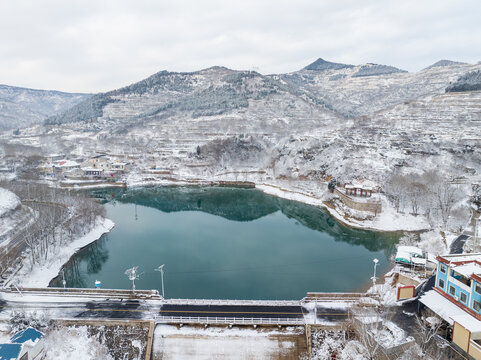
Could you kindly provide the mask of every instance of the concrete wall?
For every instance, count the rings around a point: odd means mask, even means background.
[[[335,192],[339,197],[344,204],[349,207],[355,210],[362,211],[368,211],[377,214],[381,213],[382,207],[381,202],[373,200],[368,200],[367,198],[363,198],[363,201],[358,201],[353,197],[348,196],[343,193],[339,190],[335,188]]]

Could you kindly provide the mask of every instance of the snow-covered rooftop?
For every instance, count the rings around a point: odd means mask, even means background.
[[[22,348],[22,344],[0,344],[0,360],[6,360],[17,359],[20,352]]]
[[[472,274],[481,274],[481,266],[476,262],[471,262],[469,263],[457,266],[452,266],[453,269],[458,273],[464,276],[469,278]]]
[[[25,343],[28,341],[30,341],[34,343],[44,336],[45,335],[41,332],[31,327],[29,327],[25,329],[16,333],[16,334],[12,336],[10,340],[12,343],[16,343],[21,344]]]
[[[90,167],[83,167],[82,170],[85,171],[97,171],[101,172],[104,170],[102,169]]]
[[[461,262],[470,262],[479,261],[481,264],[481,253],[473,253],[469,254],[461,254],[445,255],[439,256],[443,259],[447,261],[452,263]]]
[[[464,314],[466,315],[458,315],[452,316],[453,321],[457,322],[459,324],[471,332],[471,338],[475,340],[477,340],[481,339],[481,321],[472,316],[468,314]]]
[[[460,316],[471,316],[465,311],[461,308],[450,301],[436,291],[434,290],[430,290],[423,295],[419,300],[419,301],[425,305],[446,321],[451,325],[453,325],[453,318]]]
[[[59,162],[57,166],[62,167],[73,167],[80,166],[77,162],[70,160],[63,160]]]

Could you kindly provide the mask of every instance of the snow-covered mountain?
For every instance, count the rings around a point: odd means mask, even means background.
[[[35,124],[41,123],[48,117],[54,114],[65,110],[87,98],[89,94],[69,93],[56,91],[40,90],[31,89],[4,85],[0,85],[0,130],[4,130],[28,127]]]
[[[264,75],[251,71],[237,71],[218,66],[190,73],[159,72],[146,79],[123,88],[95,95],[62,112],[48,118],[45,125],[24,130],[9,141],[86,157],[95,153],[125,154],[135,158],[140,170],[155,166],[165,169],[170,173],[180,173],[202,178],[236,178],[239,172],[273,178],[301,178],[314,179],[327,174],[346,181],[356,178],[369,178],[379,182],[387,175],[398,169],[417,169],[436,167],[452,176],[480,176],[481,153],[479,149],[481,117],[481,92],[476,90],[481,64],[473,65],[444,60],[418,72],[410,73],[385,64],[345,65],[320,59],[300,70],[287,74]],[[453,86],[459,89],[468,83],[470,91],[451,90]]]
[[[473,68],[480,68],[479,66],[460,63],[448,63],[444,59],[443,66],[435,65],[415,73],[410,73],[391,66],[371,64],[352,66],[336,69],[328,68],[310,70],[314,63],[299,71],[291,73],[273,76],[277,79],[317,98],[333,110],[347,117],[354,117],[362,115],[368,115],[393,105],[418,98],[432,93],[443,93],[449,84]]]

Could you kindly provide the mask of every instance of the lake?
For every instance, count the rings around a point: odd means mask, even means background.
[[[339,223],[323,209],[267,195],[255,189],[216,187],[147,187],[128,189],[105,189],[92,192],[92,195],[103,201],[108,217],[116,223],[112,231],[78,252],[65,266],[65,276],[68,287],[94,287],[95,280],[101,280],[103,288],[131,288],[131,283],[124,273],[126,269],[137,265],[141,274],[136,283],[136,289],[161,289],[161,273],[153,270],[164,263],[164,277],[165,297],[170,298],[266,299],[302,299],[307,291],[346,292],[365,290],[373,273],[373,258],[379,259],[377,274],[384,274],[392,265],[390,260],[400,235],[347,228]],[[57,278],[51,281],[51,286],[61,286],[61,279]]]

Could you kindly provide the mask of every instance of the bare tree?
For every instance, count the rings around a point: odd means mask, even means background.
[[[434,317],[429,318],[429,321],[423,321],[423,319],[416,315],[415,319],[416,323],[416,341],[419,346],[420,350],[420,354],[423,356],[434,355],[438,347],[435,338],[439,331],[442,325],[441,319]]]

